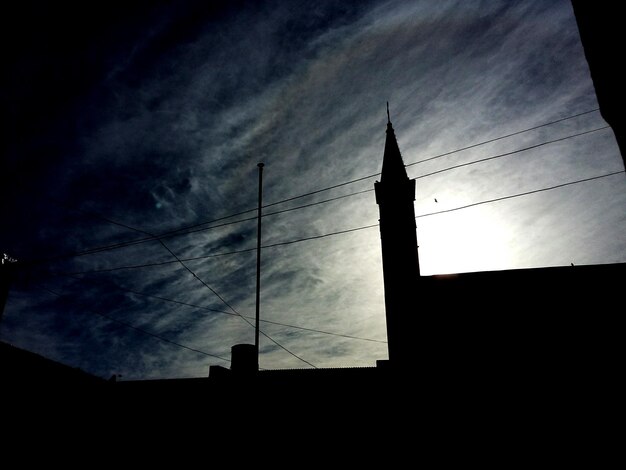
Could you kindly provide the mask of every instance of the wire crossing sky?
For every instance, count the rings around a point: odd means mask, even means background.
[[[118,9],[100,1],[76,7],[43,4],[34,9],[18,5],[7,6],[6,15],[12,28],[2,46],[6,69],[1,95],[7,125],[3,153],[1,250],[26,264],[8,300],[0,332],[0,339],[103,377],[121,373],[124,379],[206,376],[210,364],[225,364],[233,344],[253,341],[254,330],[233,312],[250,319],[254,310],[256,163],[264,161],[264,210],[261,309],[264,332],[273,340],[261,336],[261,368],[296,367],[322,367],[365,366],[387,357],[378,214],[372,187],[381,169],[387,119],[386,101],[409,176],[417,179],[415,207],[421,273],[432,274],[626,261],[626,177],[612,131],[601,118],[570,2],[377,1],[297,1],[241,5],[194,1]]]
[[[242,211],[215,219],[194,224],[156,235],[152,235],[140,230],[98,214],[83,213],[87,216],[98,218],[106,222],[148,235],[139,239],[135,239],[107,246],[97,247],[83,251],[54,256],[46,260],[26,261],[30,264],[51,261],[61,258],[86,255],[103,251],[111,250],[133,245],[175,236],[179,236],[257,219],[257,217],[250,217],[220,224],[215,223],[249,213],[258,210],[255,208]],[[563,118],[482,142],[447,152],[415,162],[407,164],[407,167],[426,162],[462,151],[543,127],[598,111],[595,109]],[[607,126],[603,126],[599,128],[575,134],[523,148],[510,152],[442,169],[432,173],[418,176],[419,179],[452,169],[506,156],[564,140],[588,133],[610,128]],[[348,185],[379,176],[380,172],[316,190],[261,206],[266,208]],[[372,191],[373,188],[299,206],[263,214],[264,217],[300,209]],[[67,209],[82,213],[74,209],[65,207]]]

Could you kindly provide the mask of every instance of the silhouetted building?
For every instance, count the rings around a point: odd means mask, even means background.
[[[414,210],[415,181],[408,179],[391,123],[388,121],[381,180],[374,185],[379,208],[390,360],[379,360],[375,367],[277,370],[257,370],[254,345],[235,345],[232,349],[232,367],[211,366],[208,377],[188,379],[150,380],[106,382],[3,344],[0,353],[4,384],[37,383],[58,384],[99,383],[110,404],[122,410],[152,412],[154,402],[162,409],[175,410],[177,415],[202,412],[211,417],[221,409],[245,419],[255,415],[251,403],[253,395],[274,419],[318,419],[325,416],[345,416],[348,409],[355,416],[373,416],[394,421],[410,412],[435,424],[462,417],[472,423],[502,415],[508,420],[539,419],[548,414],[562,423],[582,420],[580,410],[592,405],[603,413],[614,396],[621,370],[622,316],[618,294],[626,276],[626,264],[554,267],[428,276],[420,276]]]
[[[626,167],[626,118],[624,112],[626,105],[626,74],[624,70],[623,61],[625,37],[623,6],[618,2],[594,2],[587,0],[572,0],[573,7],[582,43],[596,93],[602,116],[613,129]]]
[[[391,363],[395,364],[410,357],[411,342],[405,336],[412,333],[406,331],[404,318],[415,314],[415,310],[417,282],[420,275],[417,247],[415,215],[414,211],[415,189],[415,180],[408,178],[392,125],[388,115],[385,145],[381,176],[381,181],[375,183],[376,202],[379,206],[380,218],[380,231],[382,252],[389,359]]]
[[[420,276],[414,208],[415,181],[408,178],[392,125],[388,118],[381,181],[375,183],[376,199],[379,206],[389,357],[389,361],[379,360],[376,367],[353,369],[260,371],[248,374],[261,388],[278,390],[286,383],[303,391],[338,384],[351,388],[341,377],[350,377],[349,383],[358,384],[357,377],[369,379],[369,388],[385,395],[387,385],[416,380],[438,396],[448,396],[463,388],[465,396],[481,392],[490,387],[514,387],[519,391],[539,384],[547,390],[562,390],[584,377],[591,378],[599,385],[611,380],[610,369],[616,366],[618,312],[614,296],[626,275],[626,264],[553,267],[425,276]],[[222,385],[246,378],[246,374],[231,373],[229,369],[214,365],[209,375]],[[233,370],[239,369],[233,349]]]
[[[0,342],[0,382],[2,386],[2,391],[17,389],[21,390],[32,387],[33,391],[38,387],[42,387],[42,392],[58,387],[85,386],[96,386],[106,383],[103,379],[94,376],[79,369],[68,366],[4,342]]]

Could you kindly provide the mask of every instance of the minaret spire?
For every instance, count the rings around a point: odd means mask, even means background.
[[[415,215],[413,206],[415,198],[415,179],[409,179],[405,167],[391,122],[387,102],[387,115],[388,119],[382,169],[380,182],[375,182],[376,201],[379,206],[381,243],[382,253],[389,356],[390,362],[397,365],[406,363],[411,356],[412,341],[411,336],[413,318],[415,314],[416,295],[420,274],[417,247]]]
[[[408,178],[395,134],[390,118],[389,107],[387,101],[387,114],[388,120],[386,132],[386,137],[381,176],[381,181],[393,180],[396,181],[406,181]]]

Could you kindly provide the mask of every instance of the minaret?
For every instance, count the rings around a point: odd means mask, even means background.
[[[417,245],[415,216],[413,204],[415,199],[415,180],[408,178],[389,115],[388,103],[387,106],[388,119],[381,177],[380,181],[375,183],[376,202],[379,206],[385,298],[389,359],[392,366],[410,361],[412,347],[411,340],[415,332],[411,333],[411,325],[415,324],[415,309],[418,279],[420,275]]]

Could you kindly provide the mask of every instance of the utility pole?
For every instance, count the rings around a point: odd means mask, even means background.
[[[261,258],[261,249],[262,225],[261,221],[262,217],[262,194],[263,196],[262,188],[263,178],[262,180],[264,163],[258,163],[259,173],[258,198],[258,211],[257,234],[257,255],[256,278],[256,305],[255,328],[255,350],[256,354],[257,370],[259,366],[259,340],[260,318],[260,280]]]

